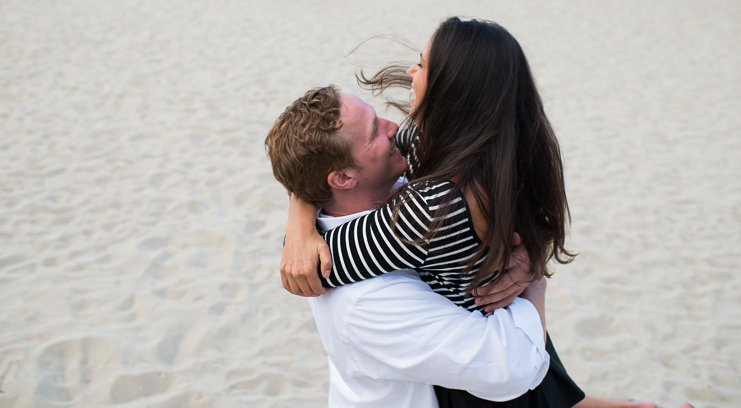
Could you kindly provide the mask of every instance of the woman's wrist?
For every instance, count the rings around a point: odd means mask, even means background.
[[[286,225],[286,233],[293,232],[297,232],[313,230],[315,231],[315,219],[319,208],[291,194],[290,197],[288,221]]]

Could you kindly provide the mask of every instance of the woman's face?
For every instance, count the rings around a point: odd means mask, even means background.
[[[418,63],[411,66],[406,72],[409,77],[412,78],[412,87],[410,93],[411,111],[413,112],[415,109],[417,101],[421,101],[423,96],[426,85],[427,73],[427,67],[432,39],[431,37],[427,42],[420,56],[420,59]]]

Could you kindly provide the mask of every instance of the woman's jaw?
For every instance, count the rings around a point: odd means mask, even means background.
[[[427,81],[427,65],[429,58],[430,50],[432,43],[432,38],[430,38],[425,45],[420,57],[419,62],[410,66],[406,73],[412,80],[410,92],[410,103],[411,107],[410,111],[414,111],[416,107],[417,101],[424,97],[424,94]]]

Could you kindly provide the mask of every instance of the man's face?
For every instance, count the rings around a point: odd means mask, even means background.
[[[352,94],[342,93],[341,98],[342,102],[340,119],[344,126],[339,130],[340,136],[346,139],[351,145],[350,152],[358,168],[350,169],[347,172],[352,174],[363,187],[368,189],[377,188],[386,188],[385,195],[391,186],[407,169],[408,163],[395,145],[394,136],[398,129],[398,125],[388,120],[377,117],[376,113],[373,107]]]

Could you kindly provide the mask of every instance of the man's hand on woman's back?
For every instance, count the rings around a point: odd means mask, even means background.
[[[481,287],[474,291],[474,295],[481,295],[476,297],[476,304],[480,306],[485,305],[484,312],[489,313],[508,305],[527,288],[530,283],[530,264],[527,249],[521,243],[521,238],[519,234],[515,233],[513,239],[514,248],[508,264],[502,275],[496,283]]]

